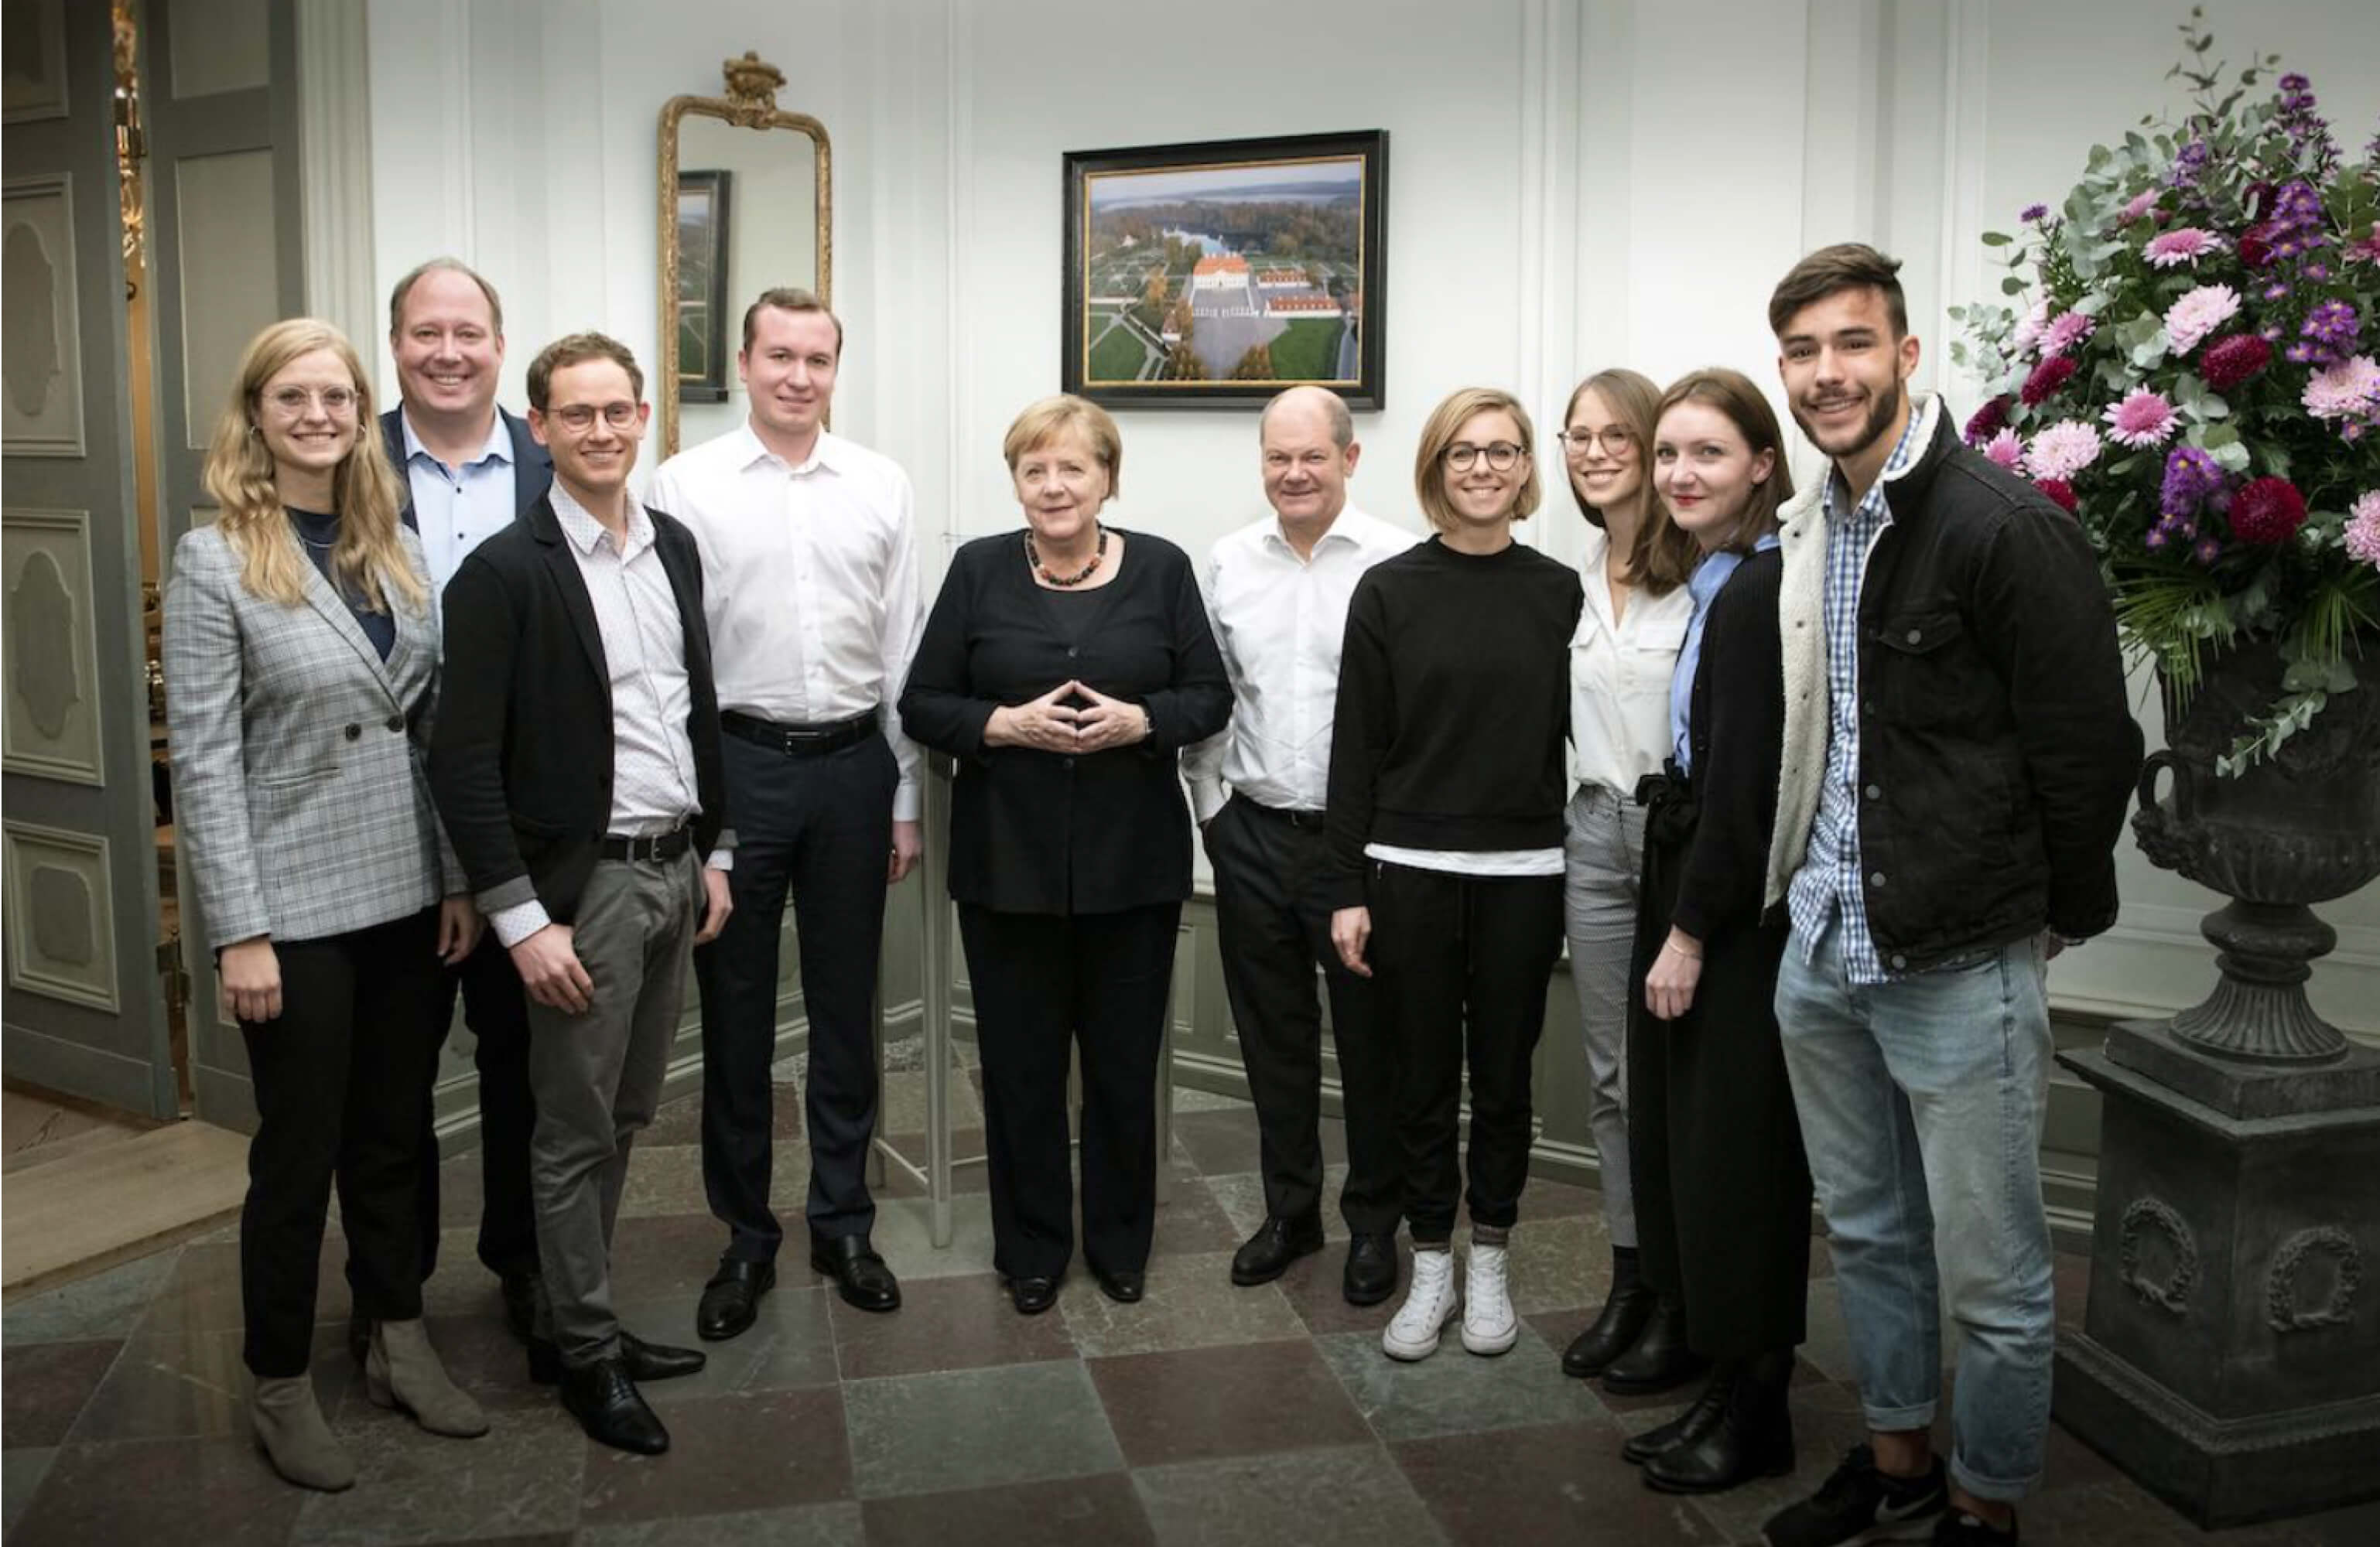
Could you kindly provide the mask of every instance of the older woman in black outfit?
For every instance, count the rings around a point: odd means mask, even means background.
[[[959,760],[951,826],[949,883],[967,958],[982,1065],[995,1260],[1022,1314],[1050,1308],[1075,1246],[1066,1095],[1070,1045],[1078,1045],[1084,1090],[1081,1154],[1085,1257],[1103,1292],[1122,1303],[1140,1299],[1154,1222],[1156,1070],[1182,903],[1191,890],[1190,820],[1177,773],[1178,751],[1223,729],[1232,695],[1187,558],[1164,539],[1101,525],[1098,513],[1118,489],[1121,441],[1111,416],[1083,399],[1061,394],[1031,405],[1010,428],[1002,448],[1026,522],[1025,532],[976,539],[957,551],[930,615],[898,707],[910,736]]]
[[[1779,424],[1764,394],[1738,371],[1713,369],[1688,374],[1663,394],[1656,430],[1652,478],[1676,526],[1694,538],[1702,555],[1687,584],[1694,606],[1672,685],[1669,773],[1647,782],[1646,845],[1628,1054],[1630,1128],[1643,1276],[1666,1299],[1682,1300],[1686,1345],[1714,1366],[1708,1385],[1682,1417],[1627,1442],[1623,1456],[1645,1466],[1648,1485],[1670,1493],[1710,1493],[1792,1468],[1793,1441],[1786,1397],[1796,1346],[1803,1339],[1812,1190],[1772,1003],[1788,926],[1781,908],[1764,918],[1762,900],[1781,758],[1783,712],[1776,511],[1791,493]]]

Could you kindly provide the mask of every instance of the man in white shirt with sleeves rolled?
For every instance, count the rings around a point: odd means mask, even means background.
[[[863,1172],[880,1106],[872,1013],[887,887],[912,867],[920,850],[918,749],[902,734],[894,707],[923,622],[911,482],[895,463],[823,429],[843,348],[842,323],[807,291],[769,289],[747,311],[738,369],[751,402],[747,424],[672,458],[658,470],[648,501],[691,527],[701,548],[729,795],[740,835],[730,880],[736,908],[719,941],[696,954],[704,1033],[703,1164],[709,1204],[731,1233],[726,1251],[698,1305],[697,1330],[706,1340],[732,1337],[747,1328],[771,1287],[783,1231],[769,1206],[780,927],[789,890],[795,912],[808,1039],[805,1119],[811,1161],[807,1206],[811,1263],[857,1309],[888,1312],[901,1303],[897,1280],[869,1243],[875,1211]]]
[[[1378,1039],[1373,985],[1342,966],[1330,942],[1330,907],[1321,888],[1325,850],[1323,817],[1341,652],[1349,598],[1366,569],[1411,547],[1416,537],[1347,505],[1347,481],[1360,456],[1348,407],[1334,393],[1305,385],[1276,395],[1260,419],[1263,483],[1274,513],[1216,543],[1204,576],[1208,604],[1234,693],[1230,728],[1185,754],[1184,769],[1215,878],[1218,924],[1226,985],[1258,1123],[1268,1218],[1232,1258],[1232,1281],[1247,1287],[1276,1280],[1296,1258],[1320,1249],[1324,1160],[1319,1138],[1321,1017],[1314,976],[1318,965],[1327,982],[1350,1161],[1339,1204],[1351,1236],[1342,1288],[1353,1305],[1381,1303],[1398,1285],[1399,1167],[1390,1101],[1391,1065]]]

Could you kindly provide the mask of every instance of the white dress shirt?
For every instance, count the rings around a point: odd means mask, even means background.
[[[516,475],[512,437],[501,411],[493,415],[489,438],[475,456],[452,469],[424,446],[407,414],[399,413],[409,499],[433,586],[440,595],[464,559],[479,543],[516,520]]]
[[[1350,598],[1360,577],[1371,566],[1415,545],[1418,537],[1347,505],[1303,560],[1283,535],[1278,516],[1269,515],[1218,540],[1202,577],[1206,603],[1235,696],[1227,730],[1186,750],[1184,764],[1197,822],[1209,820],[1225,802],[1224,784],[1257,804],[1279,809],[1320,812],[1325,804],[1341,654]]]
[[[613,701],[613,769],[612,804],[606,831],[616,836],[661,836],[684,827],[699,809],[698,780],[687,723],[692,705],[683,628],[676,599],[654,541],[654,526],[646,510],[630,497],[625,542],[617,540],[556,481],[550,491],[551,502],[589,595],[602,644]],[[551,922],[540,902],[534,899],[497,911],[489,921],[508,949]]]
[[[720,708],[781,723],[821,725],[877,711],[900,768],[892,816],[907,822],[920,817],[919,749],[900,731],[896,706],[923,624],[912,485],[898,464],[823,429],[808,460],[795,467],[766,448],[747,423],[664,462],[655,476],[647,498],[694,531],[704,561],[707,616]]]
[[[1683,585],[1657,598],[1640,586],[1631,587],[1624,612],[1615,621],[1605,568],[1609,538],[1600,528],[1587,526],[1587,550],[1581,563],[1586,600],[1572,642],[1570,661],[1572,762],[1576,784],[1601,786],[1630,801],[1642,776],[1659,771],[1669,745],[1672,672],[1693,613],[1693,597]]]

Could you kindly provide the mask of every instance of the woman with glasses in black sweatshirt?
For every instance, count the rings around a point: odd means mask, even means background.
[[[1382,1336],[1385,1352],[1402,1360],[1428,1357],[1459,1311],[1464,1347],[1476,1355],[1503,1354],[1519,1336],[1508,1283],[1507,1243],[1525,1179],[1531,1132],[1531,1063],[1561,940],[1568,648],[1584,600],[1572,568],[1515,543],[1511,527],[1536,509],[1540,496],[1530,417],[1510,393],[1474,387],[1448,396],[1426,423],[1415,463],[1417,496],[1437,535],[1367,572],[1351,599],[1336,707],[1327,817],[1334,892],[1333,943],[1351,972],[1378,976],[1396,1075],[1396,1121],[1403,1160],[1402,1204],[1415,1251],[1411,1291]],[[1457,1291],[1451,1242],[1458,1202],[1467,1202],[1472,1232],[1465,1284]],[[1467,1191],[1458,1153],[1458,1108],[1466,1068],[1472,1094]]]

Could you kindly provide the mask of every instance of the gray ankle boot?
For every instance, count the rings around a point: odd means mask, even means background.
[[[339,1492],[353,1486],[356,1472],[352,1461],[321,1414],[310,1376],[301,1375],[290,1378],[256,1378],[250,1410],[256,1436],[276,1472],[294,1484],[328,1492]]]
[[[404,1408],[427,1432],[454,1437],[471,1438],[486,1434],[490,1425],[480,1405],[453,1384],[429,1341],[422,1320],[376,1322],[365,1369],[368,1396],[380,1407]]]

